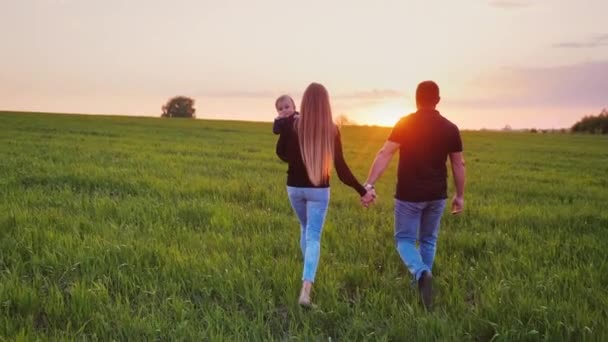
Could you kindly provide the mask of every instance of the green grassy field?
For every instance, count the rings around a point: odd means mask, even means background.
[[[276,158],[270,124],[195,120],[33,114],[1,112],[0,121],[0,340],[62,339],[113,340],[447,340],[504,341],[521,340],[608,340],[608,137],[553,134],[463,132],[467,170],[466,212],[460,217],[444,216],[435,267],[436,311],[425,314],[393,243],[393,191],[396,180],[396,158],[377,186],[379,201],[375,207],[363,211],[356,193],[333,177],[331,201],[322,241],[321,260],[313,295],[317,308],[306,312],[297,306],[301,272],[298,223],[288,203],[285,188],[286,166]],[[374,156],[390,132],[387,128],[345,127],[343,131],[346,158],[357,177],[363,182]]]

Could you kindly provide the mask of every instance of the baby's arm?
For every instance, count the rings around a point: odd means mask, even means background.
[[[273,128],[273,132],[275,135],[281,133],[283,129],[291,119],[297,118],[299,114],[298,112],[294,112],[294,113],[288,116],[279,116],[274,119]]]
[[[285,122],[286,122],[285,118],[279,117],[278,117],[274,119],[273,128],[273,133],[276,135],[281,133],[283,127]]]

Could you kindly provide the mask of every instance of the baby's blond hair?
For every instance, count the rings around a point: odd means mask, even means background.
[[[284,94],[277,98],[275,102],[275,109],[277,109],[279,103],[285,100],[290,100],[294,108],[295,111],[296,107],[296,106],[294,101],[291,96]]]

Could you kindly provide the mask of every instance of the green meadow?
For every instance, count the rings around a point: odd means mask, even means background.
[[[442,222],[435,268],[435,311],[425,314],[406,268],[395,250],[393,238],[393,194],[396,181],[396,158],[377,185],[378,203],[369,210],[361,207],[357,193],[332,177],[330,206],[322,239],[321,260],[313,293],[314,309],[304,310],[297,305],[302,267],[299,246],[299,227],[288,201],[285,188],[286,166],[274,154],[275,139],[269,123],[0,112],[0,340],[230,340],[514,341],[608,340],[608,136],[487,132],[462,132],[468,171],[464,215],[453,217],[447,211]],[[362,182],[374,157],[391,130],[377,127],[344,127],[342,131],[346,160]]]

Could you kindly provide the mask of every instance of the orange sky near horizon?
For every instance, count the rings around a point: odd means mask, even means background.
[[[292,94],[297,103],[309,82],[321,82],[330,91],[334,115],[344,114],[361,124],[393,125],[400,117],[414,110],[414,90],[419,81],[434,79],[440,85],[442,100],[439,110],[463,129],[501,128],[508,124],[514,128],[568,128],[582,116],[599,113],[608,103],[608,35],[604,15],[608,10],[608,2],[601,0],[545,0],[435,1],[409,0],[288,2],[273,0],[254,2],[225,0],[221,2],[188,0],[175,1],[111,0],[100,2],[69,0],[31,0],[0,2],[0,37],[3,43],[0,67],[0,110],[7,110],[159,116],[161,107],[171,96],[182,95],[194,97],[199,118],[269,121],[275,116],[274,99],[284,93]]]

